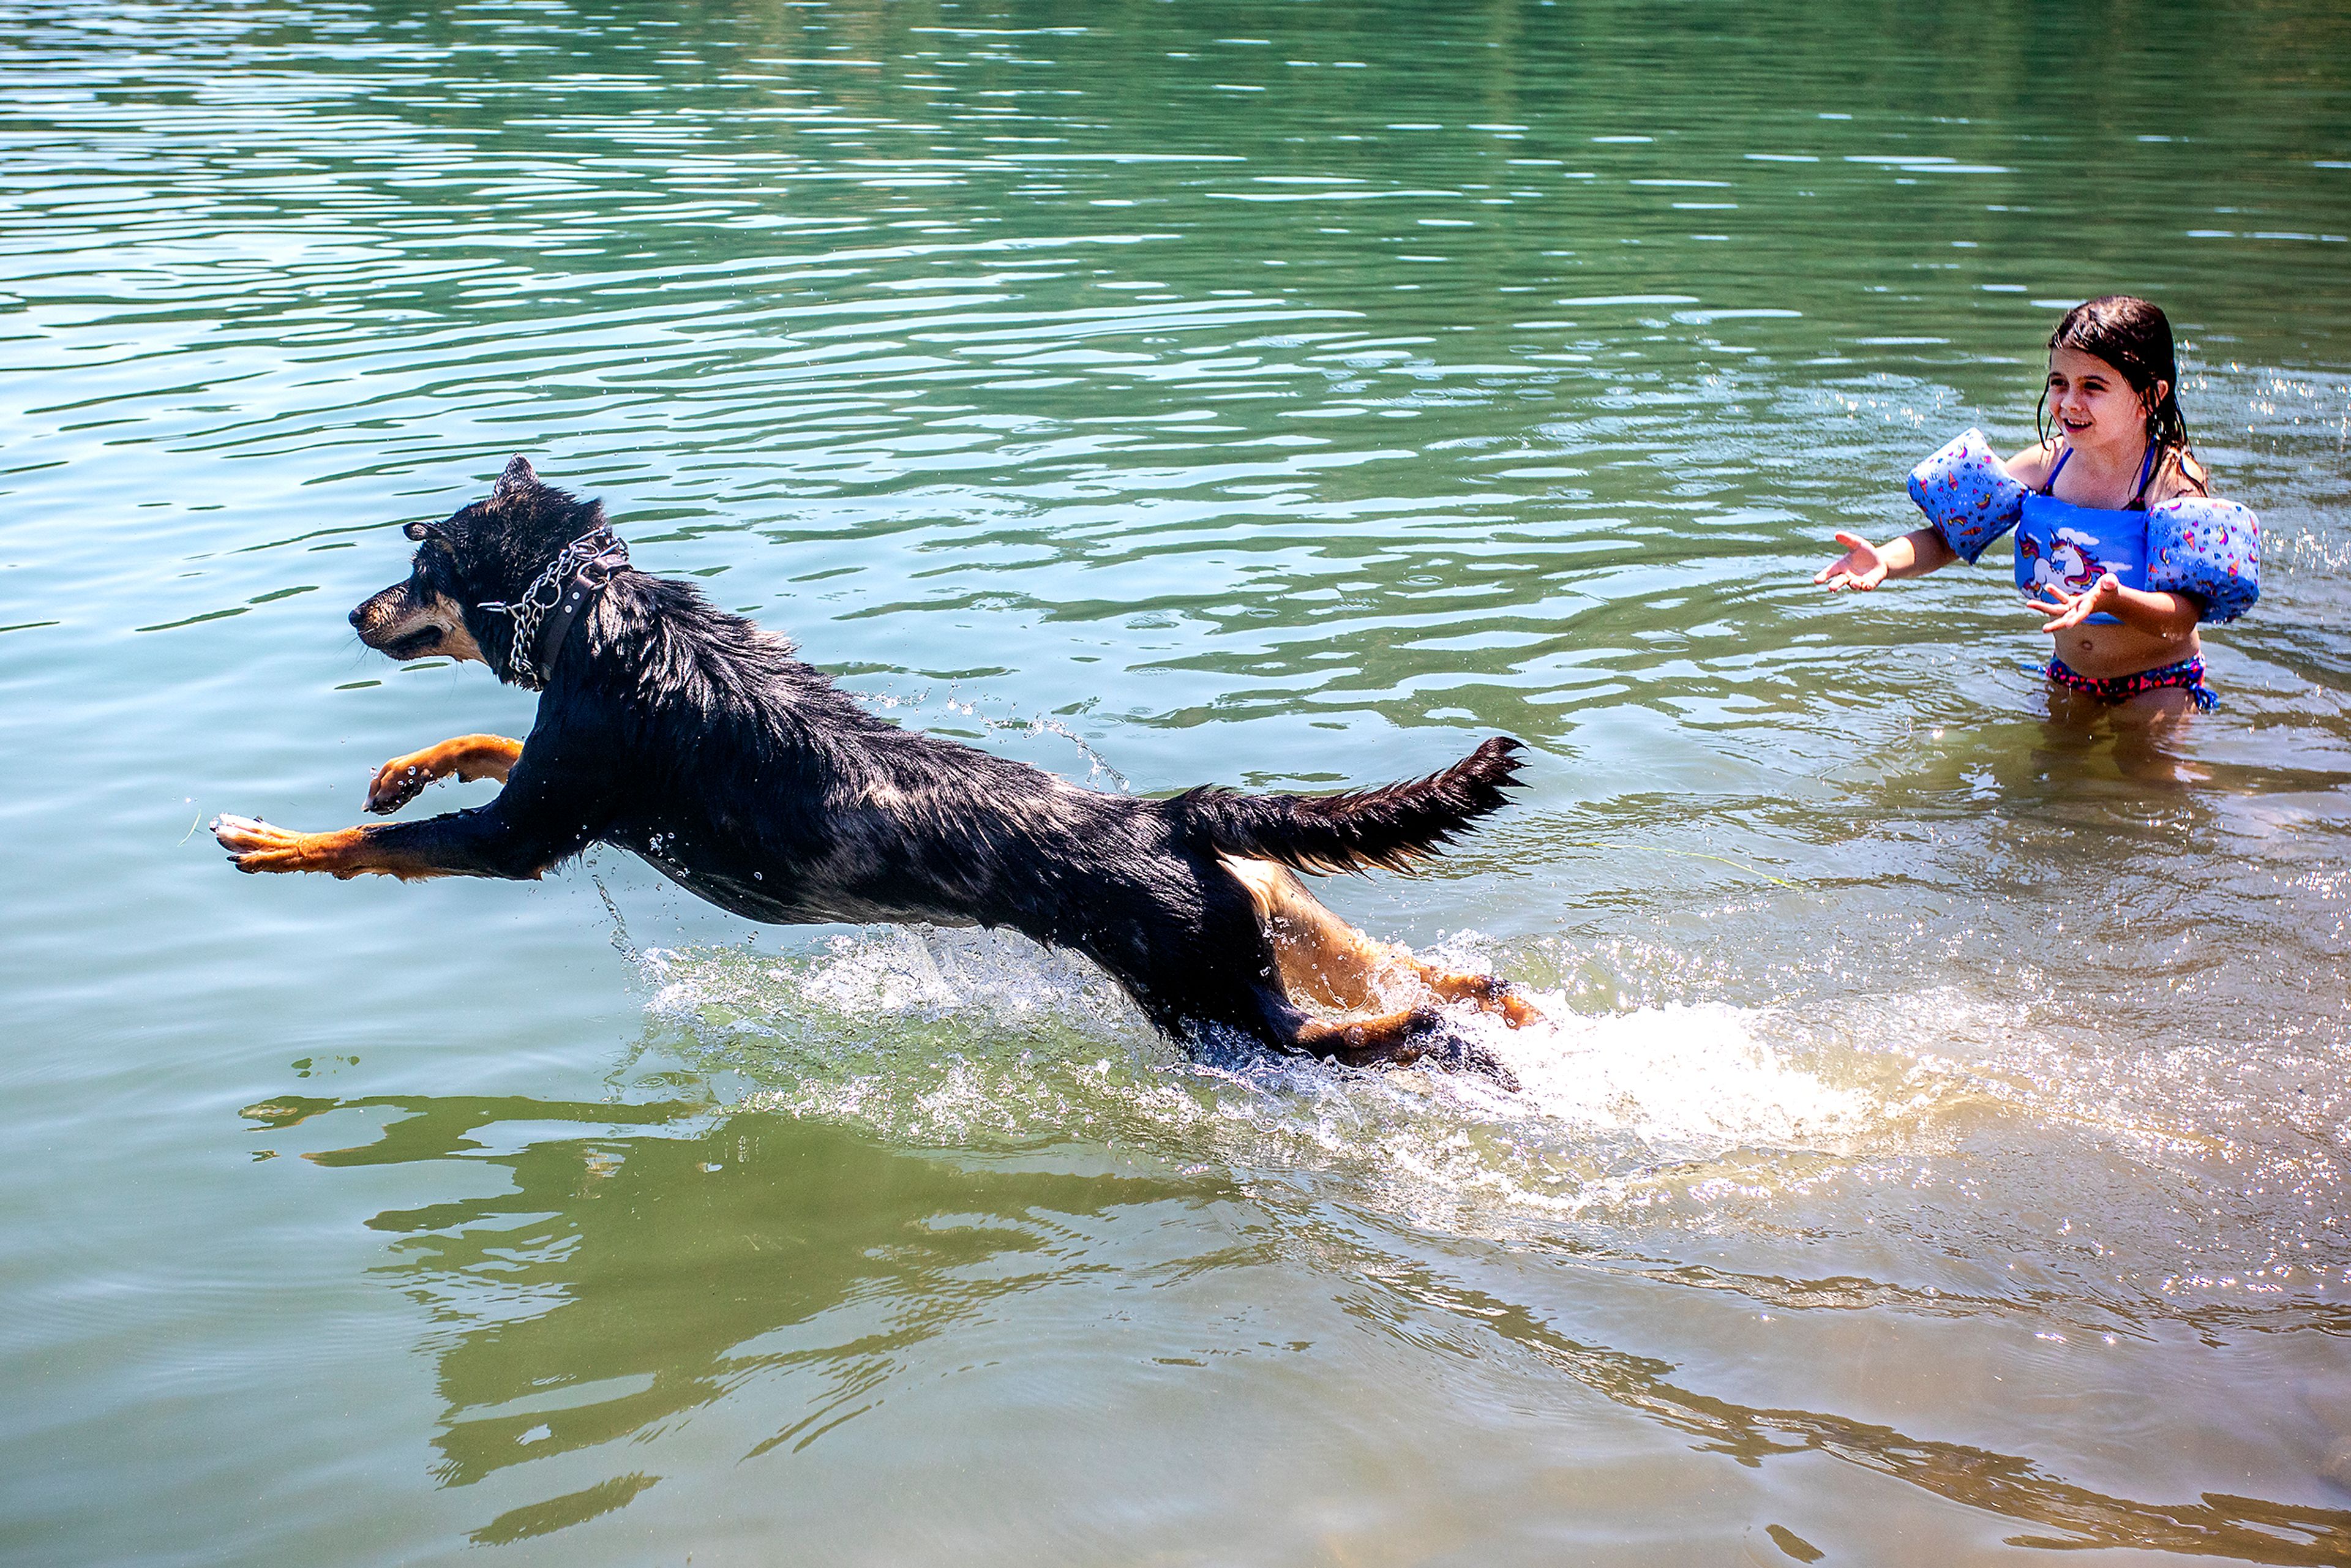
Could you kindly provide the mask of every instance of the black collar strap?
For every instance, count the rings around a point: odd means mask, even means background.
[[[517,601],[483,601],[476,608],[510,617],[512,631],[505,674],[511,681],[533,690],[543,690],[554,662],[559,657],[573,622],[589,600],[618,570],[629,565],[626,545],[607,527],[601,526],[567,545],[533,580]]]

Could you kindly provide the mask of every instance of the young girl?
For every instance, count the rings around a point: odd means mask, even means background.
[[[2036,418],[2043,440],[2001,465],[1972,429],[1918,466],[1908,488],[1931,524],[1880,547],[1849,532],[1834,535],[1847,553],[1815,575],[1829,590],[1873,589],[1886,579],[1923,576],[1959,559],[1972,563],[1993,538],[2017,527],[2015,580],[2054,643],[2044,674],[2053,685],[2096,703],[2156,717],[2215,704],[2205,680],[2198,623],[2234,620],[2258,598],[2259,526],[2249,509],[2209,496],[2206,471],[2192,454],[2176,394],[2177,371],[2168,320],[2156,305],[2129,296],[2105,296],[2069,309],[2050,339],[2048,375]]]

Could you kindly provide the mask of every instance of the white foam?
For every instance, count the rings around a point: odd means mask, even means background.
[[[1829,1083],[1767,1035],[1768,1012],[1718,1004],[1670,1004],[1592,1019],[1573,1016],[1560,997],[1534,998],[1553,1021],[1514,1030],[1483,1019],[1465,1021],[1518,1075],[1529,1112],[1590,1129],[1631,1135],[1661,1157],[1701,1157],[1740,1146],[1842,1148],[1879,1120],[1881,1108],[1870,1093]]]

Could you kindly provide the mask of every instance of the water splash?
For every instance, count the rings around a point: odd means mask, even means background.
[[[1474,1076],[1402,1069],[1371,1072],[1254,1053],[1190,1057],[1161,1039],[1119,989],[1090,964],[988,933],[894,927],[837,939],[811,956],[774,960],[735,950],[646,950],[641,959],[655,988],[649,1009],[702,1063],[743,1072],[759,1102],[797,1113],[845,1118],[899,1140],[1056,1142],[1074,1134],[1142,1141],[1187,1162],[1212,1157],[1243,1169],[1312,1168],[1553,1211],[1621,1200],[1627,1178],[1680,1186],[1707,1179],[1722,1159],[1768,1153],[1848,1158],[1912,1103],[1804,1059],[1766,1011],[1716,1004],[1642,1008],[1599,1017],[1577,1017],[1561,994],[1534,996],[1555,1021],[1513,1031],[1490,1016],[1463,1010],[1455,1024],[1509,1063],[1523,1087],[1513,1094]],[[1474,940],[1447,945],[1455,962]]]

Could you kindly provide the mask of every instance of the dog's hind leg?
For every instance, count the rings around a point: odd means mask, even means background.
[[[1086,949],[1122,979],[1137,1000],[1170,1033],[1181,1035],[1217,1026],[1238,1031],[1277,1051],[1317,1057],[1361,1067],[1414,1063],[1470,1069],[1514,1090],[1517,1081],[1490,1051],[1461,1035],[1439,1009],[1426,1004],[1396,1009],[1394,1002],[1381,1002],[1373,988],[1343,978],[1357,972],[1334,962],[1315,984],[1318,1000],[1353,1010],[1384,1009],[1375,1016],[1332,1020],[1314,1017],[1301,1004],[1289,977],[1305,960],[1283,955],[1261,908],[1248,894],[1250,881],[1227,867],[1201,867],[1200,903],[1177,940],[1136,947],[1110,945]],[[1367,947],[1376,946],[1307,899],[1331,925]],[[1149,928],[1149,922],[1121,922],[1112,928],[1121,935]]]
[[[1292,1048],[1305,1054],[1334,1060],[1352,1066],[1407,1065],[1420,1060],[1443,1030],[1442,1019],[1433,1009],[1422,1008],[1342,1024],[1310,1019],[1301,1019],[1292,1039]]]
[[[1456,1032],[1435,1008],[1421,1007],[1365,1019],[1332,1022],[1308,1018],[1285,999],[1269,1000],[1269,1021],[1290,1030],[1290,1050],[1359,1067],[1420,1064],[1476,1071],[1513,1092],[1520,1087],[1517,1077],[1489,1049]]]
[[[413,799],[427,784],[453,776],[466,783],[487,778],[505,783],[523,748],[523,742],[494,735],[477,734],[455,737],[386,761],[373,777],[364,809],[378,815],[392,812]]]
[[[1545,1016],[1499,976],[1489,974],[1477,975],[1446,971],[1412,960],[1419,978],[1435,995],[1446,1001],[1472,1001],[1479,1010],[1500,1015],[1508,1027],[1516,1029],[1544,1020]]]
[[[1514,1029],[1540,1019],[1542,1015],[1498,977],[1459,974],[1422,963],[1403,946],[1378,941],[1345,922],[1319,902],[1291,870],[1267,860],[1224,858],[1221,864],[1246,887],[1272,941],[1281,984],[1292,995],[1334,1009],[1360,1011],[1392,1005],[1392,998],[1418,990],[1446,1001],[1472,1001],[1482,1010],[1499,1013]]]

